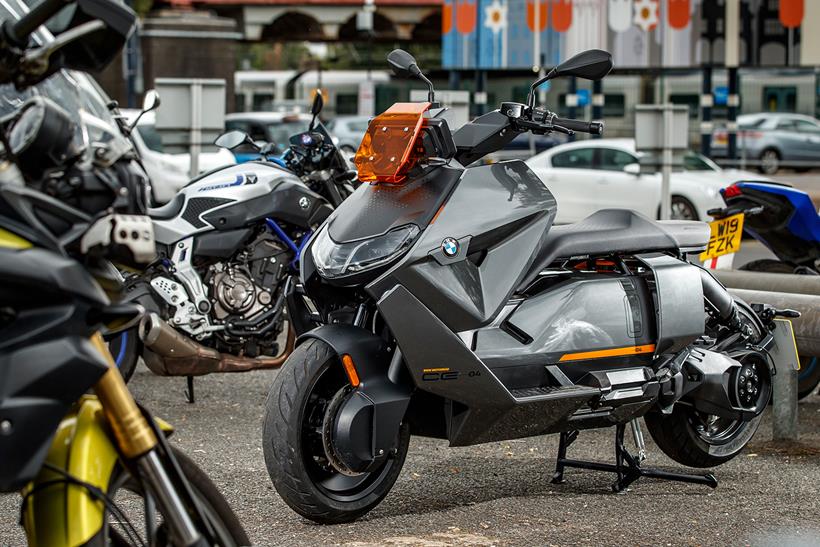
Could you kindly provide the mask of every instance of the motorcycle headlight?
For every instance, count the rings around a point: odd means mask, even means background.
[[[336,278],[357,273],[383,265],[399,256],[409,248],[419,233],[419,229],[416,225],[410,224],[393,229],[382,235],[373,238],[345,243],[337,243],[331,238],[327,226],[317,235],[311,249],[315,265],[320,275],[326,278]]]

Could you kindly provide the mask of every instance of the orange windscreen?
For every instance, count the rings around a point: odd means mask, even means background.
[[[398,183],[403,182],[408,171],[413,167],[420,157],[415,145],[423,124],[424,112],[429,108],[430,103],[396,103],[383,113],[372,120],[369,125],[354,159],[358,169],[359,180],[363,182],[375,182]]]

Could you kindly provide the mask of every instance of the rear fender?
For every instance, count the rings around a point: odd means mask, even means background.
[[[63,476],[43,466],[36,478],[23,489],[24,502],[22,523],[26,531],[29,545],[72,546],[87,543],[103,526],[104,504],[96,499],[82,486],[65,484]],[[106,492],[119,459],[119,455],[108,427],[101,404],[95,396],[87,395],[82,397],[72,410],[62,421],[56,432],[46,460],[51,465],[64,471],[76,479]],[[172,430],[172,426],[158,419],[159,428],[168,435]]]
[[[395,384],[388,375],[391,359],[391,353],[381,338],[359,327],[335,324],[321,326],[301,336],[297,343],[302,343],[309,339],[318,339],[329,345],[341,360],[344,355],[349,355],[353,361],[360,384],[353,389],[339,407],[333,431],[333,444],[337,455],[351,471],[362,472],[374,468],[396,448],[397,435],[409,403],[413,388],[412,382],[399,380]]]

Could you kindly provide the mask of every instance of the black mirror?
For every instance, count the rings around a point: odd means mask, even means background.
[[[322,111],[324,103],[323,98],[321,91],[317,89],[313,99],[313,102],[311,108],[311,114],[315,117]]]
[[[407,52],[401,49],[395,49],[388,54],[387,59],[390,66],[393,72],[397,77],[406,78],[414,77],[418,78],[428,85],[428,102],[435,103],[434,91],[434,87],[432,83],[422,72],[413,56]]]
[[[569,59],[558,65],[554,70],[554,76],[573,76],[589,80],[599,80],[605,77],[611,70],[613,66],[611,53],[597,49],[592,49],[577,54]]]
[[[246,133],[238,130],[231,130],[219,136],[214,142],[215,145],[230,150],[247,143],[259,151],[259,146],[255,144]]]
[[[69,68],[85,71],[99,71],[108,65],[120,52],[132,30],[136,19],[136,14],[123,3],[107,0],[78,0],[70,4],[56,16],[49,21],[48,28],[60,38],[59,34],[69,31],[91,21],[102,21],[103,27],[63,46],[56,52],[52,53],[52,66],[59,68]]]
[[[404,78],[417,77],[421,72],[414,57],[407,52],[401,49],[395,49],[388,54],[387,59],[390,66],[394,74],[398,77]]]

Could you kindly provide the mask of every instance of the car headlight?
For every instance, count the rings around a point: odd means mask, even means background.
[[[336,278],[357,273],[383,265],[399,256],[411,246],[419,232],[419,228],[413,224],[409,224],[394,229],[382,235],[368,239],[344,243],[337,243],[331,238],[327,226],[318,234],[311,248],[312,256],[319,274],[326,278]]]

